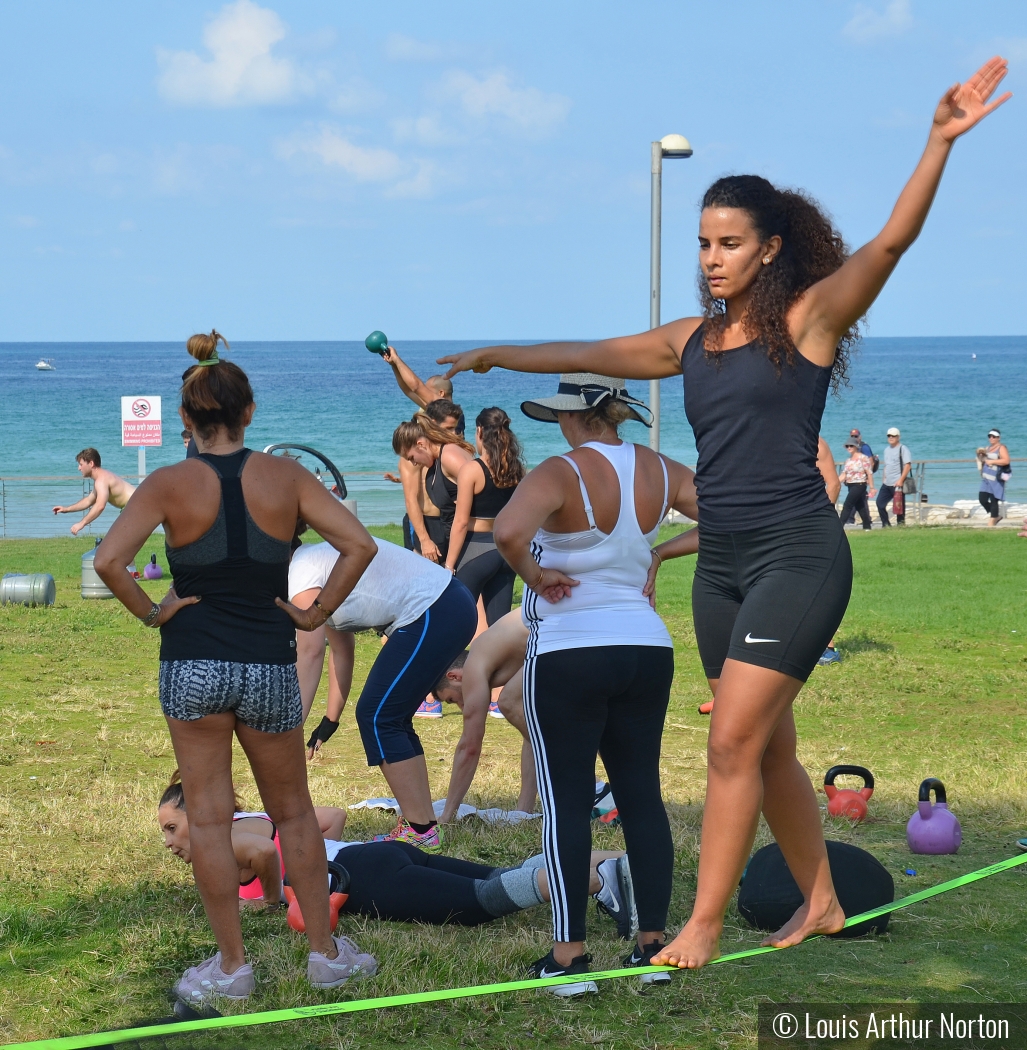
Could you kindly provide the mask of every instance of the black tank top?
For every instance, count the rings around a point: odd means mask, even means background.
[[[425,488],[431,502],[440,511],[440,520],[445,527],[447,537],[451,529],[455,514],[456,500],[458,488],[456,482],[452,481],[446,477],[442,470],[440,449],[440,455],[426,473],[425,480]]]
[[[509,501],[517,487],[500,488],[496,485],[487,464],[479,457],[475,461],[481,467],[485,481],[484,487],[480,493],[474,495],[471,507],[471,517],[488,519],[496,517]]]
[[[221,479],[221,499],[217,517],[208,531],[196,541],[176,549],[166,545],[166,552],[178,597],[201,596],[201,602],[184,607],[161,628],[160,660],[220,660],[239,663],[288,664],[296,663],[295,628],[287,614],[273,603],[276,596],[287,601],[290,543],[268,535],[251,519],[243,495],[240,476],[251,450],[245,449],[227,456],[201,454],[197,457],[210,466]]]
[[[704,353],[702,324],[682,349],[685,411],[694,433],[698,455],[695,481],[702,529],[718,532],[740,532],[778,523],[830,507],[824,480],[817,467],[818,437],[832,369],[815,365],[796,352],[794,365],[784,364],[779,374],[758,340],[735,349],[708,355]]]

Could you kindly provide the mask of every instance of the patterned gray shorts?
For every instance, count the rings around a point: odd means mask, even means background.
[[[159,694],[162,711],[169,718],[191,722],[208,715],[232,711],[241,722],[258,731],[273,733],[287,732],[301,725],[303,720],[301,697],[295,665],[240,663],[212,660],[161,661],[159,673]]]

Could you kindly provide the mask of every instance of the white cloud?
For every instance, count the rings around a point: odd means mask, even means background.
[[[27,229],[33,228],[39,226],[39,221],[35,216],[27,215],[17,215],[11,217],[9,221],[11,225],[18,228]]]
[[[843,34],[855,43],[866,43],[877,40],[900,35],[912,26],[913,22],[911,7],[911,0],[890,0],[882,13],[862,3],[857,3],[854,15],[844,27]]]
[[[401,166],[399,158],[387,149],[361,147],[351,142],[335,129],[323,124],[318,131],[297,135],[278,143],[276,150],[278,156],[287,160],[299,155],[315,157],[327,167],[340,168],[359,181],[386,181],[399,175]]]
[[[333,86],[327,93],[327,104],[331,110],[342,113],[349,113],[368,110],[381,104],[386,98],[385,94],[368,81],[358,77],[353,77],[343,86]]]
[[[445,127],[437,115],[427,114],[417,118],[400,118],[392,122],[393,132],[399,141],[413,141],[427,147],[438,147],[457,144],[463,141],[464,137]]]
[[[442,182],[446,180],[444,172],[431,161],[418,161],[418,171],[412,177],[399,182],[387,191],[386,196],[394,198],[427,198],[433,196],[438,190]]]
[[[312,89],[309,80],[297,71],[290,60],[273,56],[272,50],[286,35],[286,28],[276,13],[249,0],[236,0],[224,7],[206,26],[203,32],[203,42],[211,56],[208,60],[191,51],[173,52],[158,48],[157,57],[161,70],[157,88],[164,98],[181,105],[222,107],[282,103]]]
[[[532,87],[518,89],[512,87],[506,74],[498,72],[479,78],[464,71],[454,70],[444,77],[439,90],[442,97],[456,101],[466,115],[476,119],[498,116],[506,119],[524,131],[537,134],[549,131],[565,119],[571,107],[571,100],[559,94],[548,94]]]
[[[436,43],[424,42],[403,34],[393,33],[388,36],[385,43],[385,55],[390,60],[400,62],[440,62],[453,55],[454,49],[450,46],[446,46]]]

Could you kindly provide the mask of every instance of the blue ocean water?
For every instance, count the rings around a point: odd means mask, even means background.
[[[898,425],[915,459],[970,459],[990,428],[999,427],[1013,457],[1027,456],[1027,419],[1023,408],[1027,383],[1027,337],[964,337],[956,338],[869,338],[857,350],[849,387],[828,400],[823,431],[838,459],[843,458],[843,439],[857,425],[877,453],[884,448],[886,428]],[[127,476],[137,473],[137,451],[120,445],[120,398],[124,395],[162,395],[165,445],[146,451],[149,471],[183,456],[176,410],[181,373],[191,362],[181,343],[0,343],[0,477],[75,475],[75,452],[90,444],[101,450],[104,465]],[[356,342],[233,343],[231,357],[249,373],[258,407],[247,441],[255,449],[280,440],[308,444],[324,452],[343,472],[364,474],[346,479],[365,522],[399,521],[403,513],[400,487],[382,480],[381,473],[396,466],[390,438],[395,425],[415,409],[399,391],[385,362]],[[495,403],[510,412],[531,464],[564,449],[558,428],[525,418],[518,410],[522,400],[555,392],[555,378],[495,370],[485,375],[458,375],[454,395],[471,421],[481,408]],[[694,465],[694,442],[682,408],[682,380],[662,381],[662,450]],[[13,523],[24,518],[29,505],[74,501],[81,495],[81,484],[62,482],[59,495],[18,481],[3,483],[7,535],[27,535]],[[978,474],[971,463],[928,468],[926,487],[933,503],[976,498]],[[423,377],[437,372],[436,357],[478,345],[483,341],[418,341],[399,345],[403,358]],[[74,517],[32,516],[31,535],[65,533]],[[1027,501],[1027,466],[1017,467],[1007,493],[1012,501]],[[649,440],[643,426],[630,424],[625,435],[641,443]],[[34,366],[41,357],[52,358],[57,371],[40,373]],[[633,393],[648,401],[648,383],[630,383]]]

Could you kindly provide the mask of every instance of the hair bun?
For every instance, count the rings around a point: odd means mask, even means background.
[[[205,361],[216,357],[218,342],[223,343],[226,349],[230,349],[228,342],[215,328],[208,334],[195,334],[188,339],[186,347],[189,354],[198,361]]]

